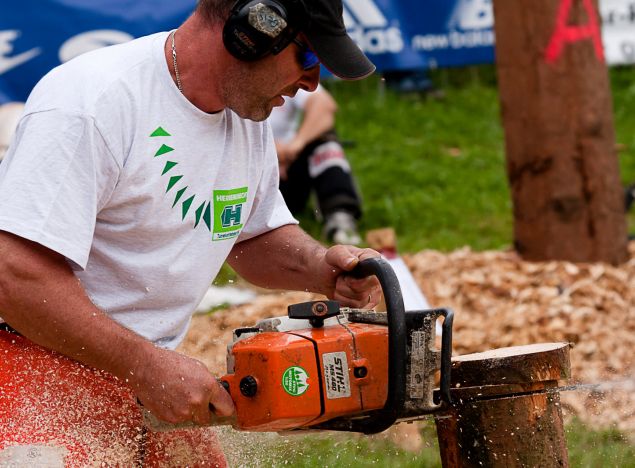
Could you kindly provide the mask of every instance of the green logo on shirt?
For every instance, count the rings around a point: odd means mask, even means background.
[[[214,218],[213,241],[222,240],[236,237],[239,233],[243,225],[241,221],[242,209],[243,205],[247,200],[247,187],[237,188],[239,189],[225,190],[213,190]]]
[[[207,196],[203,197],[192,193],[182,175],[178,173],[178,162],[170,160],[168,154],[172,153],[175,149],[163,143],[160,148],[154,153],[154,158],[166,159],[161,175],[167,178],[166,193],[174,193],[173,208],[180,209],[181,218],[184,222],[187,217],[194,218],[194,228],[203,223],[212,233],[212,241],[231,239],[237,236],[243,226],[242,217],[243,205],[247,202],[248,187],[226,190],[214,190],[212,200]],[[171,134],[159,126],[150,136],[151,138],[158,137],[171,137]],[[212,205],[214,218],[212,219]]]

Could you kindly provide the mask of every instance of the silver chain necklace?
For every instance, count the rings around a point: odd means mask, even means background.
[[[175,45],[175,37],[176,29],[172,32],[171,37],[171,43],[172,51],[173,65],[175,73],[177,86],[180,92],[183,93],[182,85],[178,68],[177,61],[177,55]]]

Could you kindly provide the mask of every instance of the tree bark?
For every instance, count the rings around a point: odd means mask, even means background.
[[[602,50],[596,0],[494,0],[497,67],[502,117],[506,141],[507,173],[512,195],[514,222],[514,245],[520,255],[529,260],[544,260],[557,259],[578,262],[600,261],[617,264],[627,260],[627,226],[615,144],[612,104],[607,70]]]

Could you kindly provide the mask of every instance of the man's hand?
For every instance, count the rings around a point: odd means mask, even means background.
[[[276,149],[278,160],[280,179],[285,181],[287,178],[287,170],[296,159],[304,147],[304,143],[297,138],[287,142],[276,141]]]
[[[381,290],[379,282],[375,276],[358,279],[346,274],[354,269],[360,261],[368,258],[379,257],[379,253],[371,249],[363,249],[348,245],[335,245],[325,252],[322,263],[318,269],[325,285],[324,293],[331,299],[339,301],[342,305],[357,308],[374,308],[381,300]]]
[[[335,125],[335,117],[337,110],[337,104],[333,98],[325,88],[318,87],[316,91],[311,93],[307,98],[304,104],[302,121],[293,138],[287,142],[276,141],[276,149],[278,156],[280,180],[287,180],[287,171],[289,167],[298,157],[303,150],[308,144],[328,131],[334,129]]]
[[[235,409],[230,395],[210,373],[203,363],[173,351],[155,348],[148,360],[138,371],[133,373],[128,380],[143,405],[161,420],[173,424],[191,421],[200,426],[212,423],[212,413],[218,417],[230,416],[234,413]]]

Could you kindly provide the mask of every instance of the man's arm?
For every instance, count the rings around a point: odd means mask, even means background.
[[[228,263],[246,280],[258,286],[274,289],[288,289],[320,293],[347,306],[361,308],[372,308],[381,300],[381,293],[378,281],[375,277],[356,279],[347,275],[362,259],[379,256],[377,252],[370,249],[362,249],[352,246],[337,245],[327,249],[312,238],[296,225],[285,225],[254,238],[235,245],[228,259]]]
[[[310,94],[306,101],[303,112],[302,122],[293,141],[299,146],[303,147],[326,132],[333,129],[335,125],[335,117],[337,110],[337,104],[330,94],[323,88],[321,88]]]
[[[335,125],[335,115],[337,111],[337,104],[330,94],[323,88],[318,88],[318,90],[310,94],[305,103],[302,117],[302,121],[293,139],[287,142],[276,141],[276,150],[278,154],[282,178],[286,173],[286,168],[296,159],[307,144],[319,137],[326,132],[332,130]]]
[[[202,363],[172,351],[160,349],[142,337],[119,325],[92,304],[78,280],[62,256],[40,245],[0,230],[0,316],[16,330],[34,342],[96,368],[106,370],[130,385],[144,405],[162,420],[174,423],[188,421],[204,424],[210,421],[209,402],[213,404],[218,415],[230,415],[233,411],[233,404],[229,395],[217,382]]]

